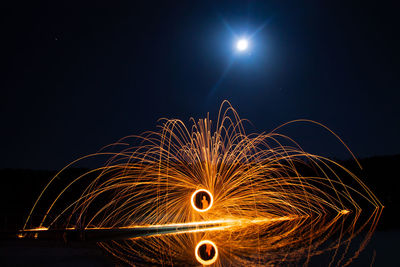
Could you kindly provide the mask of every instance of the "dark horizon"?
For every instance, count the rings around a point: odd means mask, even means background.
[[[250,119],[254,126],[248,125],[248,132],[267,132],[288,121],[303,118],[321,122],[336,132],[359,158],[400,154],[400,122],[399,41],[397,23],[398,3],[332,3],[317,1],[307,5],[298,2],[264,1],[223,1],[216,3],[211,1],[170,3],[121,3],[110,6],[108,2],[99,1],[95,3],[51,2],[6,3],[3,9],[3,66],[1,118],[2,122],[1,141],[2,152],[0,168],[59,169],[78,157],[95,152],[125,136],[156,129],[157,119],[163,117],[180,119],[189,124],[189,117],[204,118],[210,111],[210,117],[215,120],[219,106],[224,99],[229,100],[242,118]],[[300,124],[281,131],[301,143],[307,152],[343,159],[351,158],[344,147],[328,132],[315,126]],[[238,35],[250,35],[257,31],[252,39],[249,53],[236,56],[233,47],[235,38],[232,31]]]

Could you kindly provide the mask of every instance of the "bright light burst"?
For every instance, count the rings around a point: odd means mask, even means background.
[[[196,222],[217,222],[220,226],[207,231],[203,230],[100,243],[99,245],[121,260],[133,265],[161,264],[194,265],[200,262],[198,248],[204,244],[202,254],[211,257],[206,263],[212,262],[217,265],[274,265],[307,264],[313,256],[327,252],[331,257],[331,265],[345,265],[351,262],[365,246],[375,228],[382,210],[381,203],[361,180],[348,170],[330,159],[305,152],[296,142],[274,130],[269,133],[247,134],[241,119],[228,102],[224,100],[215,124],[208,117],[197,121],[192,119],[190,128],[178,119],[162,119],[159,131],[123,138],[112,147],[121,147],[118,152],[104,150],[92,156],[112,155],[106,164],[71,180],[61,180],[64,169],[46,186],[30,213],[24,228],[35,223],[32,214],[45,214],[36,226],[42,229],[69,228],[83,229],[93,227],[100,228],[135,227],[156,225],[189,224]],[[204,210],[195,209],[194,194],[202,190],[210,195],[199,199]],[[353,238],[363,234],[363,240],[355,252],[350,248]],[[61,184],[60,191],[51,199],[51,193],[56,192],[57,184]]]
[[[238,40],[236,44],[236,49],[239,51],[243,51],[247,50],[247,49],[249,45],[248,40],[244,38],[243,38],[239,40]]]

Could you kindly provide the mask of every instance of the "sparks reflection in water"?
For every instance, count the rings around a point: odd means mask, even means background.
[[[198,264],[197,246],[204,240],[212,240],[215,256],[214,264],[252,265],[307,264],[313,256],[328,252],[332,265],[346,265],[354,259],[366,245],[376,226],[383,206],[366,185],[350,171],[330,159],[305,152],[296,142],[274,130],[270,133],[246,134],[242,120],[228,102],[224,100],[215,125],[208,117],[195,122],[193,118],[189,129],[181,120],[162,120],[159,132],[147,132],[141,136],[130,136],[119,141],[112,147],[123,147],[117,152],[107,152],[108,147],[101,152],[78,160],[93,156],[112,155],[105,165],[70,180],[61,179],[64,169],[52,179],[40,195],[29,216],[24,228],[35,223],[31,214],[46,214],[36,226],[50,228],[76,228],[105,227],[109,228],[217,221],[224,222],[224,226],[205,231],[164,235],[101,243],[99,245],[123,261],[133,265],[160,264]],[[362,236],[362,241],[354,252],[350,245],[356,235]],[[209,197],[199,199],[202,204],[193,198],[198,190],[209,193]],[[56,184],[63,184],[58,194],[50,201],[48,196],[57,188]],[[140,140],[140,145],[132,145],[129,140]],[[80,192],[78,196],[71,197],[68,192]],[[77,160],[66,167],[72,166]]]
[[[197,245],[195,249],[195,252],[196,258],[198,262],[204,265],[210,265],[214,263],[218,258],[218,250],[216,246],[212,241],[206,240],[201,240]]]

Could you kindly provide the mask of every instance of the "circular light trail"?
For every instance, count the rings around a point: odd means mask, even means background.
[[[195,210],[199,212],[203,212],[207,211],[212,207],[213,203],[213,197],[210,191],[209,191],[205,189],[198,189],[192,194],[191,198],[191,202],[192,206]]]
[[[249,45],[248,40],[243,38],[243,39],[238,40],[236,44],[236,47],[238,51],[243,51],[247,50],[248,46]]]
[[[195,249],[195,256],[198,262],[203,265],[210,265],[214,263],[217,260],[218,256],[218,250],[216,244],[209,240],[201,240],[197,245]]]

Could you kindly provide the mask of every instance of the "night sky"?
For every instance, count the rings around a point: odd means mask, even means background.
[[[178,118],[188,123],[190,117],[203,118],[210,112],[210,117],[215,119],[220,104],[225,99],[230,101],[242,117],[250,120],[253,125],[248,125],[248,131],[269,131],[281,124],[294,119],[305,118],[318,121],[328,126],[344,140],[358,157],[396,154],[400,153],[400,77],[400,34],[398,26],[398,6],[394,3],[306,1],[228,1],[145,1],[124,1],[123,5],[112,1],[95,1],[91,3],[67,1],[14,1],[1,8],[1,63],[2,67],[1,94],[0,168],[59,169],[78,157],[91,153],[125,136],[155,129],[159,117]],[[281,131],[299,141],[307,151],[341,159],[351,157],[337,140],[322,129],[312,125],[300,124],[287,127]],[[238,54],[234,49],[235,35],[240,36],[252,36],[249,52]]]

